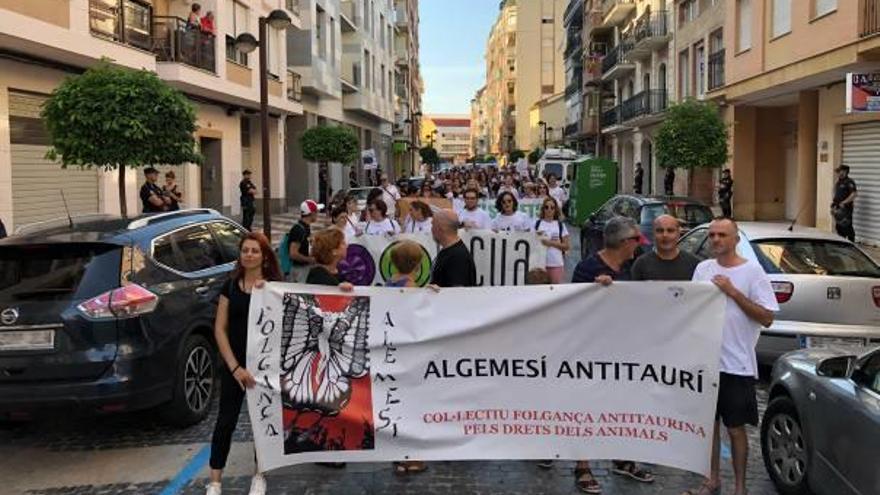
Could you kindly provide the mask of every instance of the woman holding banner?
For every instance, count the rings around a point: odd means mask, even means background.
[[[529,217],[518,210],[518,200],[511,192],[507,191],[499,192],[495,205],[499,213],[492,221],[492,230],[498,232],[502,231],[515,232],[531,232],[533,229],[533,225]]]
[[[391,236],[399,234],[401,232],[399,224],[395,220],[388,218],[387,213],[388,210],[387,205],[380,197],[369,204],[367,208],[368,217],[364,231],[366,235],[384,235]]]
[[[346,257],[347,245],[344,234],[338,229],[332,228],[323,230],[315,234],[312,243],[312,254],[316,261],[316,265],[309,271],[305,283],[315,285],[338,286],[343,292],[349,292],[353,289],[353,285],[343,280],[340,276],[338,268],[339,262]]]
[[[420,233],[430,234],[432,226],[432,211],[429,205],[419,200],[411,202],[408,218],[404,221],[403,233],[415,234]]]
[[[561,218],[560,209],[555,199],[551,197],[545,197],[543,201],[540,216],[535,225],[535,230],[541,238],[541,242],[547,247],[546,270],[553,284],[559,284],[563,282],[564,268],[564,256],[570,248],[570,235]]]
[[[247,233],[239,245],[240,254],[231,278],[225,285],[219,297],[214,326],[214,336],[220,354],[226,366],[226,370],[221,372],[221,390],[219,412],[212,438],[210,462],[210,482],[207,487],[207,495],[220,495],[222,474],[230,451],[232,436],[235,430],[246,389],[254,387],[256,382],[246,363],[248,320],[251,292],[256,287],[260,287],[264,281],[282,281],[278,260],[263,233]],[[266,494],[266,483],[261,473],[255,473],[250,490],[250,494]]]

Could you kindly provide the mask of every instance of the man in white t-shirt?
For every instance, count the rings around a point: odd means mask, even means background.
[[[383,191],[382,198],[386,205],[388,210],[387,214],[389,218],[396,219],[396,211],[397,201],[401,199],[401,195],[396,185],[390,183],[388,176],[383,173],[380,177],[380,187]]]
[[[731,218],[715,219],[710,225],[709,238],[715,258],[700,262],[693,275],[693,281],[712,281],[727,297],[722,337],[719,383],[710,476],[699,489],[687,492],[695,494],[714,494],[720,485],[720,422],[724,423],[731,440],[735,484],[734,495],[746,495],[746,469],[748,450],[747,424],[758,426],[758,415],[755,382],[759,374],[755,349],[762,327],[770,327],[779,308],[768,276],[757,262],[740,257],[735,250],[740,238],[737,225]]]
[[[491,217],[487,211],[479,207],[479,192],[475,189],[467,189],[463,195],[464,201],[464,207],[457,212],[460,220],[463,226],[468,229],[487,230],[491,229]]]

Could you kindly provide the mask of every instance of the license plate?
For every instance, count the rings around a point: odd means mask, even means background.
[[[54,344],[55,330],[29,330],[27,331],[0,331],[0,351],[16,351],[39,350],[50,350],[54,349]]]
[[[851,351],[859,353],[865,351],[868,345],[867,339],[861,338],[820,337],[806,337],[805,342],[807,348],[819,348]]]

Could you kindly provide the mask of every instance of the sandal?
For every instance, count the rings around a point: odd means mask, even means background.
[[[421,461],[399,461],[394,463],[395,473],[400,475],[420,473],[426,471],[428,468],[427,464]]]
[[[596,479],[589,468],[575,468],[574,471],[576,485],[579,490],[585,493],[597,495],[601,493],[601,486]]]
[[[646,470],[640,469],[635,462],[629,461],[614,461],[613,466],[612,473],[623,476],[627,476],[634,480],[644,483],[652,483],[655,479],[652,473]]]
[[[708,481],[705,481],[699,488],[686,490],[682,495],[720,495],[721,489],[720,485],[713,488],[710,486]]]

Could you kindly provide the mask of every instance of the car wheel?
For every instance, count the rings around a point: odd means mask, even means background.
[[[766,469],[779,492],[785,495],[806,495],[811,493],[808,484],[809,457],[807,445],[806,433],[802,427],[793,401],[788,396],[781,396],[772,400],[765,411],[761,427],[761,442],[763,458]]]
[[[185,341],[178,359],[174,386],[173,397],[162,412],[165,421],[176,426],[188,426],[199,422],[207,416],[215,395],[216,352],[207,339],[200,335],[190,335]]]

